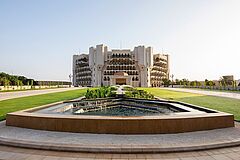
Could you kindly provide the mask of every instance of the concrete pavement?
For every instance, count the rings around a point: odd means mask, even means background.
[[[59,151],[76,151],[83,152],[106,153],[155,153],[183,151],[194,151],[206,149],[213,149],[217,148],[239,146],[240,144],[240,124],[236,122],[236,127],[201,131],[193,132],[189,132],[173,134],[132,134],[134,135],[108,134],[75,133],[63,132],[48,131],[29,129],[22,128],[16,127],[6,126],[4,122],[0,122],[0,145],[19,146],[29,148],[52,150]]]
[[[76,87],[73,87],[69,88],[60,88],[50,89],[34,90],[21,91],[11,92],[4,92],[0,93],[0,101],[10,99],[23,97],[37,95],[45,94],[49,93],[53,93],[67,91],[79,89],[82,89],[77,87]]]
[[[0,159],[3,160],[161,160],[217,160],[240,160],[240,147],[232,147],[217,149],[199,151],[189,152],[180,152],[166,153],[144,154],[131,154],[97,153],[92,153],[70,152],[63,152],[38,150],[34,149],[30,149],[14,147],[9,147],[2,145],[0,147]]]
[[[240,160],[240,146],[230,147],[215,149],[209,149],[196,151],[182,152],[157,153],[133,153],[129,154],[123,153],[97,153],[79,152],[57,151],[44,150],[34,149],[30,149],[18,147],[13,147],[2,145],[0,145],[0,159],[3,160],[51,160],[101,160],[131,160],[135,159],[140,160],[157,160],[161,159],[166,160]],[[63,136],[57,141],[61,141],[62,137],[66,139],[71,138],[65,134],[72,134],[70,133],[59,133]],[[201,143],[212,143],[208,141],[210,139],[200,139]],[[17,138],[25,138],[21,134],[17,135],[18,131],[15,134]],[[181,142],[188,143],[192,143],[191,141],[187,142],[183,142],[189,137],[187,135]],[[52,139],[57,138],[54,136],[49,135],[48,139]],[[171,141],[172,145],[176,145],[174,143],[177,136]],[[226,133],[225,140],[232,134]],[[102,146],[103,148],[107,147],[112,144],[106,144]],[[0,125],[0,129],[4,129],[5,125]],[[213,134],[212,138],[217,138],[217,136]],[[128,139],[127,137],[121,140],[127,141]],[[221,137],[219,137],[219,141],[222,141]],[[44,131],[36,131],[37,132],[46,132]],[[239,129],[239,125],[237,122],[237,126]],[[119,136],[117,135],[109,135],[112,136]],[[80,146],[84,143],[79,143]],[[107,136],[105,135],[98,135],[101,136]],[[165,135],[168,136],[173,136],[171,135]],[[187,133],[188,135],[192,133]],[[194,134],[196,132],[191,132]],[[14,132],[14,129],[11,131]],[[7,134],[4,136],[8,136]],[[35,140],[39,140],[35,138]],[[96,139],[97,137],[93,138]]]
[[[175,91],[186,92],[199,94],[212,96],[225,97],[229,98],[240,99],[240,93],[228,92],[215,91],[211,91],[196,89],[180,88],[163,88],[166,89]]]

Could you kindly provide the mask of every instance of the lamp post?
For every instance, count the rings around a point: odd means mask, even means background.
[[[172,78],[172,89],[173,87],[173,81],[174,75],[173,74],[169,76]]]
[[[71,87],[72,79],[73,75],[69,74],[69,77],[70,83],[69,87]]]

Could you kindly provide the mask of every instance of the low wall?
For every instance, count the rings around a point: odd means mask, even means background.
[[[234,116],[230,114],[224,113],[212,113],[197,115],[186,115],[178,116],[180,115],[166,116],[150,116],[128,117],[122,117],[100,116],[60,115],[41,114],[25,112],[16,112],[14,113],[7,114],[6,125],[11,126],[34,129],[43,130],[53,131],[70,132],[87,133],[114,134],[165,134],[187,132],[208,130],[221,128],[234,127]]]

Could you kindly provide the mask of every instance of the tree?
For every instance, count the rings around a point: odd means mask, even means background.
[[[3,86],[9,86],[10,85],[10,81],[5,77],[3,77]]]
[[[170,85],[171,81],[168,79],[164,78],[163,80],[162,78],[163,84],[164,86],[168,87]]]
[[[222,90],[222,83],[223,82],[219,81],[219,89]]]
[[[221,82],[221,83],[225,91],[227,85],[227,81],[226,78],[222,77],[221,76],[219,81]]]
[[[238,89],[236,88],[237,86],[237,82],[235,81],[233,81],[232,85],[232,89],[234,90]]]
[[[228,86],[233,85],[231,84],[235,81],[227,79],[227,77],[223,76],[224,77],[220,77],[220,81],[223,81],[221,82],[226,84],[226,86]]]
[[[3,86],[3,80],[4,82],[3,78],[0,77],[0,86]]]
[[[182,78],[182,84],[185,86],[189,86],[190,84],[188,80],[184,78],[183,80]]]
[[[23,76],[10,75],[3,72],[0,72],[0,85],[14,85],[12,86],[17,85],[27,85],[30,83],[28,82],[32,80],[34,84],[34,80],[33,79],[29,79]]]
[[[201,82],[197,81],[196,80],[196,84],[198,88],[202,85]]]
[[[213,81],[209,81],[208,84],[210,87],[211,90],[214,84]]]
[[[209,87],[209,81],[206,79],[205,79],[204,83],[205,89],[208,85]]]
[[[176,85],[180,85],[180,80],[179,79],[175,79],[175,83]]]
[[[181,86],[183,85],[183,81],[181,79],[179,82]]]
[[[194,87],[194,81],[191,81],[190,84],[191,87]]]
[[[31,86],[35,85],[34,84],[34,80],[32,78],[31,80]]]
[[[193,84],[194,87],[197,87],[197,81],[194,81]]]

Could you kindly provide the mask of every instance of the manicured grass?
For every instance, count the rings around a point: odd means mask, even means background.
[[[85,93],[87,89],[80,89],[78,90],[66,91],[62,92],[45,94],[19,98],[12,99],[0,101],[0,120],[2,120],[6,118],[6,114],[12,112],[30,108],[39,106],[56,102],[61,101],[74,99],[79,97],[84,96]]]
[[[236,99],[228,98],[221,97],[209,96],[198,94],[182,92],[166,90],[167,89],[151,88],[141,88],[153,94],[154,95],[164,99],[181,101],[184,102],[201,106],[208,108],[233,114],[236,120],[240,120],[240,100]]]

